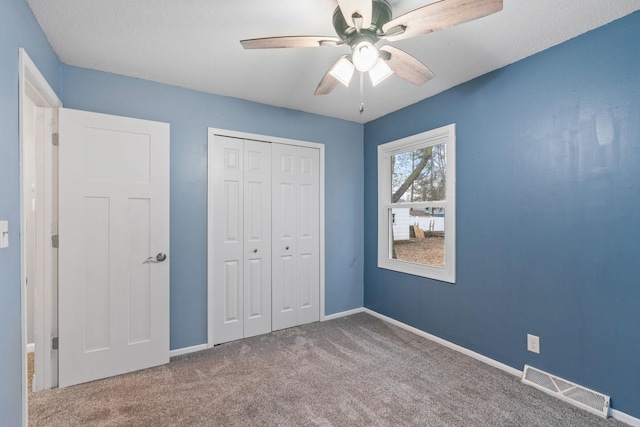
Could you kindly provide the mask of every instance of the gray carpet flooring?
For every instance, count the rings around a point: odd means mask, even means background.
[[[316,323],[217,346],[212,349],[175,358],[167,365],[67,388],[29,394],[30,426],[620,426],[625,425],[612,419],[605,420],[520,383],[518,378],[365,314],[358,314],[322,323]]]

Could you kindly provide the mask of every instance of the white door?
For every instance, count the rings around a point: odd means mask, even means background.
[[[244,338],[271,332],[271,144],[262,142],[245,140],[244,145],[244,302]]]
[[[221,136],[215,136],[210,144],[210,165],[212,169],[213,190],[209,204],[214,214],[210,217],[209,227],[212,232],[211,274],[213,282],[213,343],[217,344],[270,332],[271,328],[271,215],[270,144]]]
[[[167,363],[169,359],[169,261],[164,253],[169,254],[169,124],[65,109],[59,109],[59,385],[63,387]]]
[[[272,330],[278,330],[319,320],[319,274],[319,149],[280,144],[272,144],[272,185],[273,191],[272,252],[273,256],[272,279]]]

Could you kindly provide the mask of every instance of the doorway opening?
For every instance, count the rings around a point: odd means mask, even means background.
[[[52,237],[57,233],[57,151],[53,143],[57,125],[57,109],[63,105],[25,51],[20,48],[19,56],[20,192],[21,298],[22,328],[22,399],[23,425],[27,425],[28,409],[27,401],[29,390],[37,391],[49,389],[57,385],[57,353],[52,347],[52,339],[57,332],[57,255],[52,243]]]

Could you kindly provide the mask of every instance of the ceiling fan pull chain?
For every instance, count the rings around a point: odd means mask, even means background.
[[[364,110],[363,88],[364,77],[364,73],[362,72],[360,72],[360,105],[359,110],[360,114],[363,114]]]

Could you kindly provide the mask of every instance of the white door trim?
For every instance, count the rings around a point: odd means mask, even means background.
[[[23,176],[23,127],[24,123],[23,110],[24,101],[28,96],[38,106],[54,109],[61,107],[62,103],[39,70],[24,49],[19,48],[19,126],[20,164],[20,211],[21,279],[20,283],[21,291],[21,320],[22,364],[22,425],[26,427],[28,423],[28,414],[27,397],[28,393],[27,378],[27,344],[26,329],[27,325],[26,290],[24,285],[26,277],[24,229],[24,209],[22,197],[24,183]],[[47,239],[40,238],[35,244],[42,249],[45,259],[44,272],[45,282],[40,284],[41,301],[37,301],[38,306],[53,309],[52,293],[53,283],[52,261],[54,256],[54,252],[50,245],[45,244]],[[46,345],[52,329],[52,312],[43,312],[43,322],[34,325],[39,342],[35,343],[36,347],[46,353],[44,360],[50,362],[50,346]],[[50,173],[53,162],[53,151],[50,139],[45,137],[45,142],[41,154],[43,161],[43,170],[39,170],[39,174]],[[50,202],[42,205],[45,224],[50,224],[54,216]],[[53,200],[53,188],[44,186],[44,200]],[[40,373],[46,380],[51,378],[50,363],[44,363],[44,372]],[[40,236],[47,235],[46,230]]]
[[[208,128],[208,140],[212,142],[214,135],[250,140],[291,145],[318,149],[320,157],[320,184],[319,188],[320,194],[320,233],[319,252],[320,274],[320,321],[325,321],[325,148],[324,144],[306,141],[249,133],[216,128]],[[212,275],[207,274],[207,344],[209,348],[213,347],[213,291]],[[207,227],[207,266],[211,265],[211,259],[213,252],[212,244],[213,240],[211,227]],[[212,186],[208,186],[207,193],[208,197],[207,204],[208,213],[213,209],[214,198]],[[208,157],[208,183],[212,180],[213,167],[210,154]],[[209,149],[209,154],[213,151]]]

